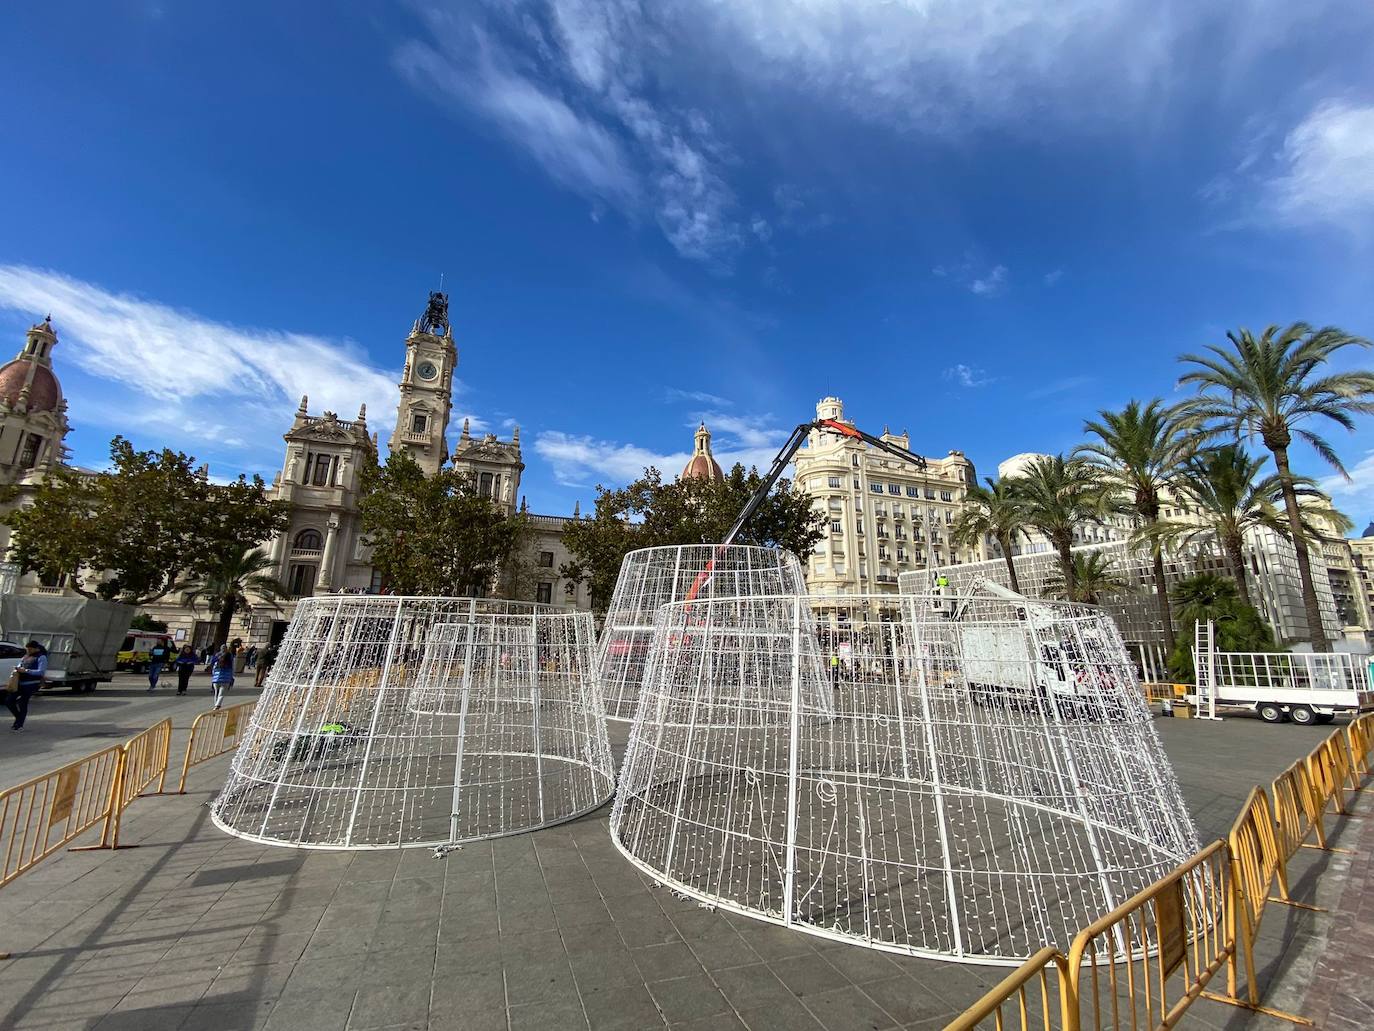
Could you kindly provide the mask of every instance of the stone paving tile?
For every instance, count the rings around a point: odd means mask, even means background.
[[[1001,978],[1004,970],[925,961],[858,948],[702,906],[672,894],[626,862],[608,839],[606,809],[561,828],[467,846],[436,860],[429,851],[330,853],[291,852],[232,839],[209,825],[203,803],[225,760],[195,770],[188,796],[141,800],[129,812],[124,831],[141,849],[60,855],[0,895],[0,926],[17,957],[3,965],[0,1026],[226,1029],[445,1029],[507,1031],[519,1028],[717,1029],[936,1028]],[[1374,886],[1348,858],[1305,853],[1294,863],[1294,894],[1332,907],[1330,916],[1270,908],[1260,942],[1261,978],[1275,985],[1306,970],[1309,1006],[1333,1027],[1373,1026],[1349,975],[1374,951]],[[1225,830],[1260,767],[1274,772],[1315,742],[1240,720],[1205,729],[1159,722],[1206,839]],[[1200,1002],[1189,1015],[1199,1026],[1248,1027],[1248,1016]],[[1335,933],[1349,948],[1321,966],[1306,952]],[[1374,820],[1365,829],[1340,831],[1347,845],[1374,852]]]

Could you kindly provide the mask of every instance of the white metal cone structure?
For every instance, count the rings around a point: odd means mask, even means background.
[[[1064,946],[1080,928],[1127,899],[1197,850],[1197,837],[1115,627],[1095,609],[979,597],[961,602],[930,596],[729,598],[666,606],[658,615],[640,709],[631,731],[610,826],[616,845],[636,865],[689,895],[765,920],[875,948],[977,962],[1016,963],[1049,943]],[[801,674],[806,635],[817,634],[823,652],[844,657],[833,673],[831,711],[808,702]],[[764,671],[789,687],[762,699],[751,683]]]
[[[211,815],[225,831],[256,840],[303,847],[360,848],[439,846],[528,830],[576,817],[603,804],[613,791],[614,772],[595,667],[594,628],[589,614],[494,600],[363,596],[316,597],[300,602]]]
[[[609,718],[628,722],[634,718],[658,609],[665,604],[709,598],[806,593],[803,566],[793,553],[780,549],[740,545],[685,545],[638,549],[625,555],[598,643],[598,659]]]

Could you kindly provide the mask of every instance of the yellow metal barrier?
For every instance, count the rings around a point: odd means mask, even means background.
[[[1353,776],[1352,788],[1359,789],[1358,781],[1371,773],[1370,752],[1374,742],[1374,718],[1369,713],[1356,717],[1345,729],[1345,742],[1348,748]]]
[[[945,1031],[971,1031],[990,1018],[996,1031],[1018,1028],[1022,1031],[1049,1030],[1057,1028],[1073,1031],[1073,1014],[1066,991],[1067,979],[1067,963],[1065,957],[1053,947],[1045,947],[986,994],[968,1010],[946,1026]],[[1013,1007],[1010,1014],[1003,1012],[1006,1007]]]
[[[1170,705],[1175,701],[1182,698],[1187,694],[1188,686],[1179,684],[1150,682],[1142,682],[1140,686],[1147,704],[1160,703],[1164,705]]]
[[[1069,1029],[1172,1028],[1212,979],[1233,958],[1236,945],[1230,865],[1226,843],[1217,841],[1111,912],[1082,930],[1074,939],[1067,960],[1068,1000],[1064,1026]]]
[[[1331,847],[1326,840],[1324,821],[1325,806],[1320,802],[1311,780],[1307,763],[1299,759],[1274,781],[1270,791],[1280,853],[1285,863],[1301,848],[1349,852]],[[1316,838],[1315,844],[1308,841],[1309,835]]]
[[[123,811],[154,782],[158,782],[157,793],[164,791],[169,759],[172,724],[168,718],[134,736],[120,748],[120,762],[114,793],[114,802],[106,818],[100,842],[84,849],[119,849],[119,830]]]
[[[53,771],[0,792],[0,886],[7,884],[109,816],[115,796],[122,753],[121,746],[112,746]],[[9,958],[9,953],[0,953],[0,959]]]
[[[232,750],[237,747],[240,737],[247,727],[255,702],[249,702],[223,709],[206,711],[197,716],[192,726],[177,789],[177,794],[184,794],[188,772],[191,767]]]
[[[1309,774],[1323,810],[1328,801],[1333,802],[1337,813],[1344,816],[1352,815],[1346,804],[1346,794],[1350,773],[1349,754],[1336,732],[1322,742],[1307,758]]]
[[[1228,962],[1227,995],[1208,994],[1209,998],[1304,1025],[1312,1025],[1308,1019],[1262,1006],[1259,1001],[1259,989],[1254,960],[1254,946],[1265,909],[1270,900],[1296,906],[1301,905],[1288,899],[1286,865],[1282,857],[1274,820],[1267,796],[1260,787],[1251,790],[1228,837],[1231,871],[1232,900],[1231,914],[1234,943]],[[1244,999],[1239,993],[1240,963],[1244,960],[1246,992]],[[1281,885],[1282,897],[1272,896],[1271,891],[1276,879]]]

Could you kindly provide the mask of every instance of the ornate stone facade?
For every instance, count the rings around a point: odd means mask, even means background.
[[[18,493],[10,507],[23,506],[30,492],[52,468],[66,464],[68,454],[64,441],[70,428],[67,418],[67,404],[52,366],[52,355],[58,339],[49,316],[27,330],[24,346],[15,358],[0,368],[0,485],[18,486]],[[15,583],[21,589],[37,589],[40,581],[30,573]],[[0,523],[0,555],[8,550],[11,530]]]
[[[14,359],[0,368],[0,483],[13,484],[40,477],[51,468],[64,463],[66,456],[64,440],[69,428],[66,403],[52,365],[52,353],[58,341],[50,316],[28,330],[24,347]]]

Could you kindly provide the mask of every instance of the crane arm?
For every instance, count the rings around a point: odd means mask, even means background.
[[[731,545],[764,501],[812,430],[820,430],[859,440],[919,469],[927,468],[925,459],[896,445],[837,420],[821,419],[798,425],[778,453],[759,488],[749,500],[722,542],[722,546]]]

